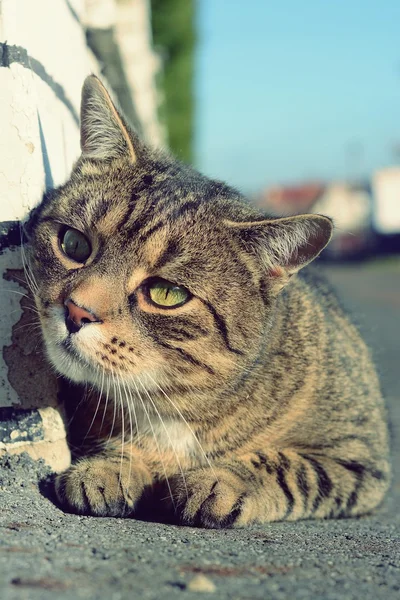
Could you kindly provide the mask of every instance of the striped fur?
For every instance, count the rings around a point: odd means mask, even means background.
[[[326,217],[315,215],[270,220],[245,203],[238,192],[219,182],[210,180],[167,155],[146,148],[125,125],[99,81],[90,77],[83,88],[83,153],[66,184],[46,196],[27,224],[32,270],[38,285],[36,299],[49,359],[65,380],[62,390],[70,416],[70,444],[80,459],[56,481],[58,497],[69,510],[98,515],[138,514],[144,498],[171,498],[154,505],[154,511],[171,511],[187,524],[209,527],[237,526],[255,522],[353,516],[368,512],[381,502],[390,480],[384,405],[369,351],[326,283],[301,268],[313,260],[329,241],[333,225]],[[185,287],[190,293],[190,300],[178,308],[166,310],[147,303],[142,284],[155,276]],[[83,266],[64,256],[57,239],[61,228],[67,226],[80,230],[90,238],[93,253]],[[100,318],[69,337],[65,324],[64,302],[68,297]]]

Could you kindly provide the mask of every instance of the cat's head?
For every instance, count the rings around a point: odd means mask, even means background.
[[[274,298],[293,273],[315,258],[329,241],[333,227],[327,217],[307,215],[292,218],[268,219],[246,204],[239,193],[222,183],[210,180],[165,154],[147,148],[128,127],[99,80],[91,75],[83,86],[81,117],[81,140],[82,154],[66,184],[46,195],[29,222],[31,264],[38,287],[36,298],[48,355],[56,370],[73,381],[91,383],[98,387],[117,386],[126,394],[146,396],[149,391],[186,396],[188,389],[199,394],[234,385],[258,358]]]

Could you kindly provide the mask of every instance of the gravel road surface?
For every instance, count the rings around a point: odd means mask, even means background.
[[[369,600],[400,598],[400,284],[400,260],[377,264],[330,267],[326,269],[372,347],[380,371],[390,414],[394,475],[393,486],[382,508],[374,515],[352,520],[278,523],[239,530],[213,531],[171,526],[122,519],[82,517],[63,513],[46,496],[46,468],[23,457],[0,460],[0,599],[5,600],[27,599],[32,600],[91,598],[100,600],[200,598],[208,595],[213,598],[278,600],[282,599]]]

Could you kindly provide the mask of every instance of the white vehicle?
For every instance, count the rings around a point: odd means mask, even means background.
[[[372,216],[373,228],[378,235],[393,235],[400,234],[400,165],[379,170],[375,172],[372,179],[373,199],[373,207]]]

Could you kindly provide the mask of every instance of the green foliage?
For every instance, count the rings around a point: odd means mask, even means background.
[[[193,87],[194,65],[195,29],[194,24],[195,0],[151,0],[152,10],[152,23],[154,44],[156,49],[161,52],[164,60],[164,86],[165,102],[164,113],[171,150],[181,159],[190,162],[192,158],[192,147],[194,128],[194,106]]]

